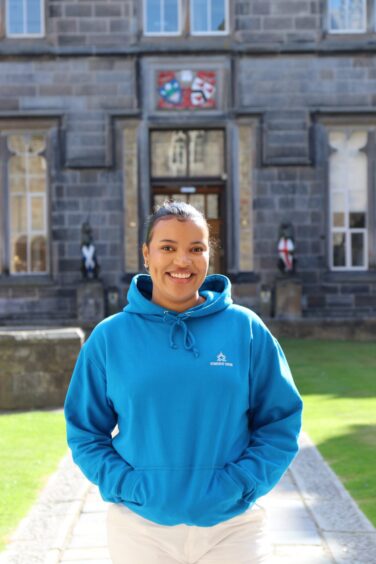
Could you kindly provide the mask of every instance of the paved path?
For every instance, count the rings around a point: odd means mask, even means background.
[[[289,470],[275,489],[260,501],[268,509],[268,528],[274,548],[273,564],[376,564],[376,530],[364,516],[319,454],[307,436],[303,434],[301,440],[301,451]],[[67,457],[50,481],[38,502],[29,515],[21,524],[7,550],[0,558],[1,564],[57,564],[61,562],[67,564],[110,564],[106,543],[105,517],[107,506],[101,499],[96,488],[85,480]]]

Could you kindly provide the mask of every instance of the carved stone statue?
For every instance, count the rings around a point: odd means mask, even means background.
[[[98,263],[96,255],[96,250],[93,241],[92,229],[88,220],[82,224],[81,231],[81,255],[82,259],[81,264],[81,271],[84,279],[97,279],[99,274],[100,267]]]
[[[295,245],[293,233],[293,227],[291,223],[284,223],[280,225],[279,231],[278,254],[278,267],[281,272],[286,274],[295,272],[296,264],[296,259],[294,255],[295,251]]]

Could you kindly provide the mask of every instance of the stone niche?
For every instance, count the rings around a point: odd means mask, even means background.
[[[84,338],[82,330],[78,328],[66,328],[62,329],[0,329],[0,410],[18,410],[62,407],[64,402],[73,369]]]

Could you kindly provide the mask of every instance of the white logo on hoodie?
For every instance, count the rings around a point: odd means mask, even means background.
[[[226,355],[222,352],[220,352],[217,356],[217,360],[213,362],[210,362],[210,365],[213,366],[225,366],[232,367],[233,365],[233,363],[227,361]]]

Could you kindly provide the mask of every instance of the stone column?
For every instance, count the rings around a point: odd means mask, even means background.
[[[298,319],[302,317],[302,307],[301,303],[302,289],[302,282],[298,276],[290,275],[278,276],[275,283],[275,317],[282,319]]]
[[[102,320],[105,316],[104,292],[103,283],[97,279],[80,283],[77,288],[77,320],[80,325],[86,327],[95,325]]]

